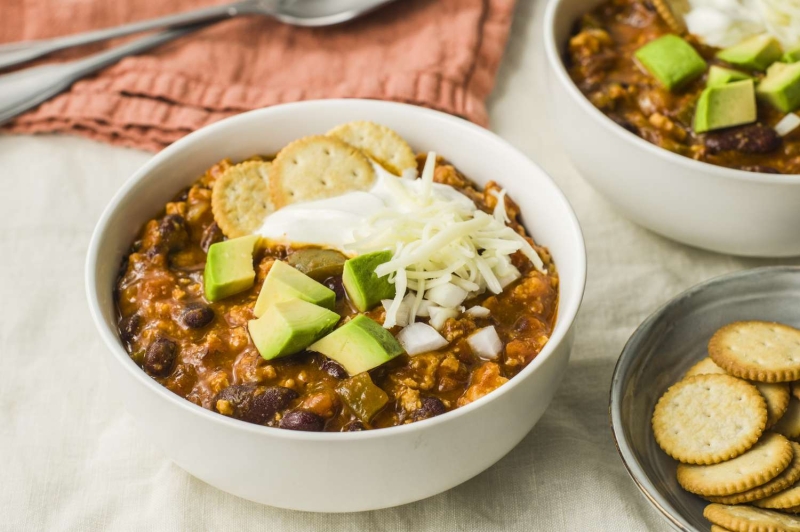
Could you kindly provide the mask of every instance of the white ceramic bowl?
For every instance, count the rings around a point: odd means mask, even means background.
[[[549,70],[549,89],[553,96],[556,128],[573,163],[584,177],[627,217],[649,229],[680,242],[714,251],[738,255],[779,257],[800,255],[800,176],[760,174],[725,168],[683,157],[651,144],[616,124],[590,103],[571,80],[564,66],[563,57],[571,30],[578,18],[604,0],[550,0],[545,17],[544,38]]]
[[[540,168],[500,138],[482,128],[446,114],[407,105],[365,100],[330,100],[290,104],[249,112],[215,123],[180,140],[154,157],[125,184],[108,206],[98,224],[88,251],[85,283],[92,316],[109,350],[106,357],[114,389],[147,437],[181,468],[219,489],[250,500],[279,507],[312,511],[337,512],[372,510],[411,502],[440,493],[482,472],[511,450],[530,430],[548,406],[567,366],[573,338],[573,322],[582,298],[585,279],[585,249],[578,221],[563,194]],[[336,124],[366,118],[394,128],[418,150],[435,150],[480,184],[496,178],[519,204],[526,224],[538,242],[550,248],[561,277],[560,310],[551,340],[531,364],[508,383],[478,401],[441,416],[409,425],[358,433],[303,433],[248,424],[201,408],[176,395],[152,380],[129,358],[116,333],[113,289],[120,263],[140,227],[183,187],[191,183],[208,167],[226,156],[238,161],[253,154],[275,152],[290,141],[306,135],[323,133]]]

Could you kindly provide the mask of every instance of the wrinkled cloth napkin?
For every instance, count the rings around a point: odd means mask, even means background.
[[[311,99],[356,97],[393,100],[431,107],[487,125],[485,100],[492,88],[512,20],[515,0],[399,0],[362,19],[331,28],[307,29],[286,26],[266,17],[252,16],[225,21],[141,55],[128,58],[90,78],[77,82],[71,89],[16,119],[3,130],[18,133],[60,132],[80,135],[105,142],[155,151],[202,126],[242,111],[288,102]],[[59,36],[207,6],[220,0],[142,0],[131,2],[96,0],[2,0],[0,11],[0,43]],[[60,53],[47,61],[74,59],[123,42],[119,40]]]

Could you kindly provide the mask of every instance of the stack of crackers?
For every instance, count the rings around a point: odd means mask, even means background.
[[[782,324],[758,321],[732,323],[718,330],[709,342],[709,357],[691,367],[682,380],[670,387],[658,401],[651,421],[656,441],[667,454],[680,462],[677,469],[677,481],[686,490],[712,502],[703,513],[712,524],[712,531],[757,532],[800,531],[800,508],[800,406],[800,345],[800,330]]]
[[[372,160],[397,176],[417,166],[415,155],[408,143],[396,132],[382,125],[364,121],[356,121],[337,126],[326,134],[300,138],[280,150],[274,160],[249,160],[228,168],[216,179],[212,192],[212,209],[215,220],[222,231],[229,239],[255,233],[269,214],[289,204],[338,196],[350,191],[367,190],[373,186],[376,176]]]

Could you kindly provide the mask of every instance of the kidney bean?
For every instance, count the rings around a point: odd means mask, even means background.
[[[345,289],[344,289],[341,276],[334,276],[325,280],[323,284],[330,289],[335,292],[337,300],[344,298],[345,294]]]
[[[731,128],[707,134],[705,138],[705,145],[712,154],[724,151],[736,151],[751,154],[761,154],[773,152],[781,146],[782,139],[774,129],[760,124],[752,124],[746,126]]]
[[[345,379],[349,376],[345,369],[339,364],[333,360],[329,359],[325,359],[319,368],[326,372],[333,377],[337,379]]]
[[[267,387],[252,385],[233,385],[226,388],[217,395],[214,401],[214,406],[217,411],[244,421],[262,425],[271,420],[277,412],[286,408],[298,395],[294,390],[278,386]],[[226,408],[231,410],[226,412]]]
[[[203,251],[207,253],[210,246],[223,240],[224,236],[216,222],[214,222],[206,228],[203,233],[200,244]]]
[[[624,129],[640,137],[639,129],[634,125],[630,122],[621,118],[615,118],[617,117],[611,119]]]
[[[342,428],[342,432],[349,432],[360,431],[365,430],[365,426],[361,420],[356,419],[349,422]]]
[[[190,306],[182,313],[181,320],[185,326],[191,329],[200,329],[208,325],[214,319],[215,313],[210,307],[199,304]]]
[[[133,341],[140,328],[143,320],[139,314],[134,314],[132,315],[121,319],[119,325],[120,337],[124,342],[129,343]]]
[[[279,424],[280,428],[290,430],[303,431],[318,432],[323,430],[325,423],[323,418],[313,413],[301,410],[295,410],[286,414],[281,420]]]
[[[183,217],[177,214],[171,214],[165,216],[161,221],[158,228],[161,239],[161,243],[170,251],[182,248],[188,242],[188,234],[186,230],[185,221]]]
[[[433,397],[423,397],[421,400],[421,407],[415,411],[412,416],[414,421],[418,421],[424,419],[428,419],[442,414],[446,412],[446,408],[440,399]]]
[[[149,345],[145,353],[143,365],[143,369],[152,376],[161,377],[169,375],[172,369],[177,353],[177,345],[171,340],[164,338],[157,338],[154,342]]]

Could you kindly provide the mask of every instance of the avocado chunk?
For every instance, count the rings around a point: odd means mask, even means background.
[[[318,281],[323,281],[328,278],[333,276],[342,275],[344,264],[347,259],[345,255],[337,251],[329,249],[309,248],[301,248],[291,253],[288,258],[288,263],[301,272]]]
[[[788,113],[800,109],[800,62],[791,64],[781,63],[776,63],[770,67],[765,78],[759,84],[756,91],[760,99],[769,103],[781,111]]]
[[[683,39],[675,35],[666,35],[662,37],[652,41],[636,51],[635,56],[642,66],[662,84],[670,90],[677,89],[698,77],[706,70],[707,66],[706,62],[692,46]]]
[[[782,62],[787,63],[793,63],[800,62],[800,47],[798,47],[785,53],[782,59]]]
[[[342,280],[346,291],[350,299],[359,311],[364,312],[377,305],[383,299],[395,298],[396,290],[394,284],[390,283],[387,276],[378,277],[375,270],[378,266],[392,259],[393,253],[387,250],[360,255],[345,262]]]
[[[725,85],[732,82],[753,79],[752,76],[739,71],[714,65],[710,68],[706,86],[711,87]]]
[[[773,63],[779,60],[783,54],[782,48],[779,42],[774,38],[766,34],[753,36],[736,45],[724,49],[717,53],[716,57],[731,64],[755,70],[764,71]]]
[[[340,319],[339,314],[300,299],[293,299],[272,304],[261,317],[248,323],[248,330],[257,349],[263,358],[267,360],[290,355],[299,352],[330,331]]]
[[[335,308],[336,295],[333,291],[284,262],[276,260],[271,267],[265,279],[254,308],[254,315],[259,318],[266,312],[269,306],[279,302],[294,299],[299,299],[331,310]]]
[[[387,404],[389,399],[387,393],[373,383],[368,373],[364,372],[348,379],[342,382],[336,389],[337,394],[341,397],[343,401],[363,422],[367,423]]]
[[[405,352],[400,344],[389,332],[376,322],[362,314],[354,318],[331,333],[311,345],[309,349],[323,354],[339,363],[352,376],[374,368]]]
[[[253,266],[253,251],[260,237],[256,235],[249,235],[213,244],[209,247],[207,257],[204,274],[204,290],[206,299],[213,302],[246,290],[254,286],[255,272]]]
[[[707,87],[701,95],[697,103],[694,120],[694,130],[698,133],[755,122],[757,118],[757,110],[753,80],[745,80],[714,87]]]

